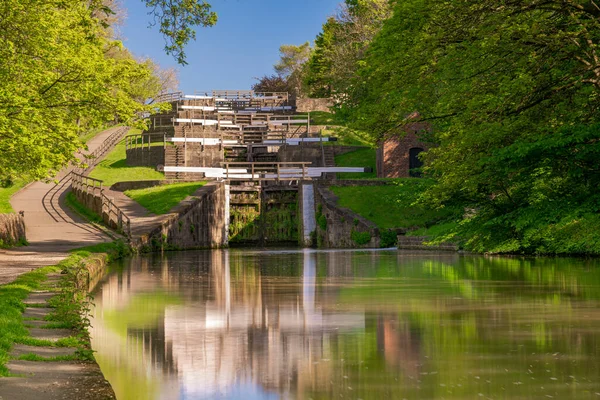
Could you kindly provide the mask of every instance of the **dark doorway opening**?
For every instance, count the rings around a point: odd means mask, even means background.
[[[409,151],[409,175],[412,177],[421,177],[421,168],[423,164],[418,155],[425,150],[421,148],[410,148]]]

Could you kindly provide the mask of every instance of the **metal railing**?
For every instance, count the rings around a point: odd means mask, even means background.
[[[85,171],[89,171],[93,168],[99,163],[109,150],[113,148],[115,144],[119,142],[123,136],[125,134],[129,131],[129,127],[121,127],[114,132],[106,139],[103,142],[98,148],[91,153],[85,156],[88,161]]]
[[[130,241],[132,237],[131,232],[131,220],[104,192],[103,181],[101,180],[89,177],[83,174],[71,171],[71,188],[78,191],[83,191],[96,197],[99,197],[101,201],[100,216],[108,226],[113,226],[118,232],[123,233]]]

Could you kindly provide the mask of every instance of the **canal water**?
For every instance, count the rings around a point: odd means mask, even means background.
[[[141,256],[115,263],[96,291],[92,335],[97,360],[120,400],[139,399],[545,399],[600,399],[600,263],[596,260],[463,256],[456,254],[377,251],[254,250],[240,249]]]

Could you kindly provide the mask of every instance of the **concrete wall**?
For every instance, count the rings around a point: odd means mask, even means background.
[[[14,213],[8,214],[0,214],[0,247],[8,247],[23,243],[26,241],[26,234],[24,218],[18,214]]]
[[[369,221],[348,209],[337,206],[337,197],[329,190],[325,187],[316,186],[315,191],[316,214],[317,230],[317,243],[319,247],[330,248],[378,248],[380,243],[379,234],[379,230],[373,222]],[[362,244],[356,243],[359,237],[369,237],[367,243]]]
[[[194,194],[192,199],[181,203],[161,224],[161,225],[142,237],[136,245],[141,250],[164,250],[210,248],[218,248],[227,244],[226,193],[226,189],[224,183],[212,183],[198,189]]]
[[[301,113],[315,111],[320,111],[329,112],[329,108],[333,106],[333,102],[331,98],[296,98],[296,112]]]
[[[158,165],[164,165],[165,161],[165,150],[163,146],[150,146],[152,147],[135,148],[126,150],[126,160],[127,166],[135,167],[140,166],[155,168]]]

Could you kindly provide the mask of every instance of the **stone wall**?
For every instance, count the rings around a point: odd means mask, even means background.
[[[134,167],[138,167],[138,166],[155,168],[158,165],[164,165],[165,161],[165,150],[163,146],[152,146],[150,147],[141,147],[129,149],[126,150],[126,160],[127,166]]]
[[[285,145],[280,147],[277,153],[277,158],[279,162],[312,162],[311,167],[320,167],[324,166],[322,148],[320,144],[314,144],[291,145]]]
[[[126,229],[126,221],[118,213],[114,211],[110,213],[108,207],[104,207],[103,200],[99,189],[87,191],[85,189],[73,187],[71,189],[77,200],[89,210],[98,215],[107,226],[121,233]]]
[[[320,111],[329,112],[329,108],[333,106],[333,102],[331,98],[296,98],[296,112],[301,113],[316,111]]]
[[[452,251],[454,252],[458,250],[458,248],[455,244],[451,243],[433,244],[426,244],[430,238],[425,236],[412,236],[398,235],[398,248],[405,250],[423,250],[446,251]]]
[[[135,246],[141,250],[168,250],[183,249],[216,248],[227,245],[227,238],[226,195],[225,185],[221,183],[212,183],[198,189],[190,200],[184,201],[172,212],[168,216],[161,224],[146,235],[142,236]]]
[[[324,187],[317,186],[315,192],[317,232],[317,243],[319,247],[330,248],[378,248],[380,243],[379,230],[375,224],[348,209],[337,206],[337,198],[331,191]]]
[[[15,213],[11,213],[9,214],[0,214],[0,247],[10,247],[19,244],[24,244],[26,241],[25,219],[20,215]]]

